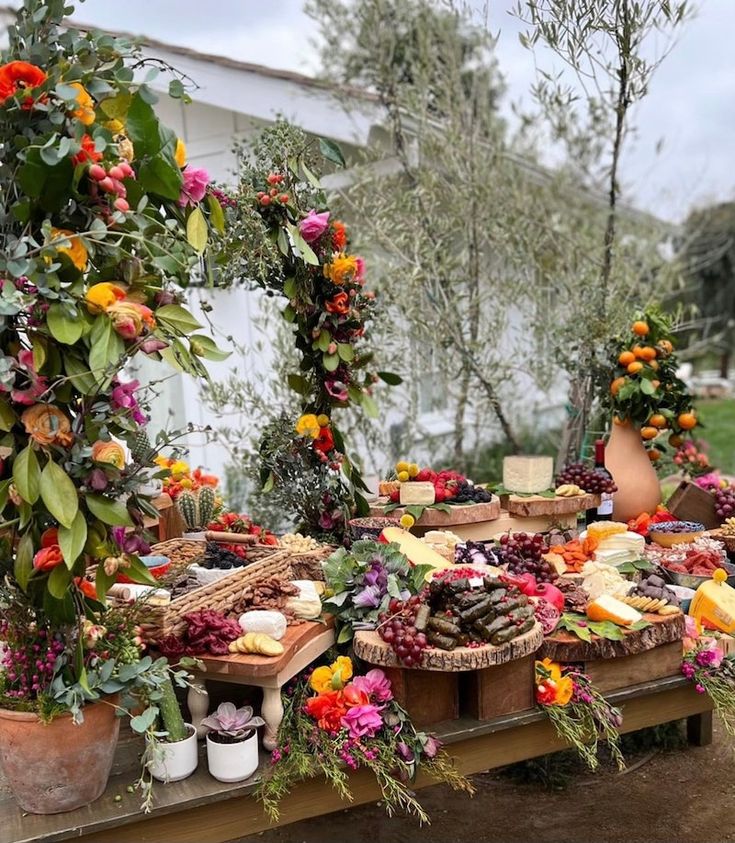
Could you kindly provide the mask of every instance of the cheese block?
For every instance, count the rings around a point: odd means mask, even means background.
[[[435,489],[433,484],[429,482],[418,482],[414,481],[410,482],[401,483],[399,492],[400,496],[400,503],[404,505],[431,505],[435,503]]]
[[[642,614],[632,607],[609,595],[602,595],[588,603],[586,610],[588,618],[593,621],[610,621],[621,626],[630,626],[643,618]]]
[[[399,527],[385,527],[382,532],[382,536],[387,542],[396,543],[412,564],[417,565],[426,565],[440,569],[450,567],[452,563],[420,539],[409,532]]]
[[[552,552],[543,553],[543,559],[549,563],[555,570],[556,574],[560,576],[566,573],[567,569],[567,564],[563,557],[559,554]]]
[[[533,494],[545,491],[552,486],[553,474],[553,458],[545,456],[506,456],[503,460],[503,486],[510,492],[529,494]]]
[[[280,640],[285,635],[287,627],[287,618],[280,612],[268,610],[250,610],[240,615],[238,622],[244,633],[263,633],[268,635],[276,641]]]

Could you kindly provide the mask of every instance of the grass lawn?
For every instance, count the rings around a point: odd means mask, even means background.
[[[696,403],[697,413],[703,424],[703,428],[699,431],[694,431],[696,438],[700,438],[708,443],[709,447],[708,453],[711,463],[725,473],[735,474],[735,399],[704,400]]]

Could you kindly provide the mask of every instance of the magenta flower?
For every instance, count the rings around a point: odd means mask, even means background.
[[[329,395],[339,401],[348,401],[348,390],[346,384],[338,380],[330,380],[325,380],[325,388]]]
[[[143,539],[141,535],[134,533],[128,533],[125,527],[113,527],[111,530],[112,537],[115,542],[124,553],[138,555],[146,555],[150,553],[150,545]]]
[[[415,756],[413,750],[403,741],[399,741],[396,746],[398,753],[402,760],[409,764],[415,760]]]
[[[141,386],[136,379],[125,384],[115,380],[111,395],[111,406],[113,410],[127,410],[132,418],[138,425],[145,425],[148,419],[141,411],[134,392]]]
[[[427,735],[425,740],[423,743],[423,751],[427,758],[432,759],[436,756],[442,745],[440,741],[434,735]]]
[[[100,492],[106,490],[108,486],[108,479],[104,471],[99,468],[94,468],[87,477],[87,484],[91,490]]]
[[[356,256],[356,271],[353,279],[355,283],[362,285],[365,279],[365,262],[363,258],[359,256]]]
[[[141,351],[146,354],[151,354],[160,351],[165,348],[167,348],[169,344],[166,342],[152,337],[144,340],[139,346]]]
[[[298,229],[303,238],[308,244],[312,244],[319,239],[327,228],[329,223],[330,212],[317,213],[313,208],[305,218],[300,221],[298,225]]]
[[[347,729],[351,738],[356,739],[364,736],[372,737],[383,727],[383,722],[379,710],[375,705],[369,704],[365,705],[359,705],[351,707],[341,719],[341,725]]]
[[[352,681],[352,685],[357,689],[366,693],[372,702],[384,703],[392,700],[393,696],[390,682],[383,671],[379,669],[372,669],[364,675],[355,677]]]
[[[13,401],[28,406],[35,404],[38,398],[47,390],[47,386],[45,377],[38,374],[34,365],[32,350],[24,349],[18,353],[15,369],[22,375],[28,379],[28,384],[24,387],[20,389],[13,389],[11,392],[11,397]]]
[[[208,172],[201,168],[194,168],[187,166],[182,173],[183,179],[183,183],[180,198],[179,196],[178,204],[183,207],[198,204],[204,198],[210,179]]]

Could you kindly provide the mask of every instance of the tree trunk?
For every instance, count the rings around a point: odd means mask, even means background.
[[[729,379],[729,374],[731,355],[732,353],[730,349],[721,353],[720,358],[720,377],[727,380]]]

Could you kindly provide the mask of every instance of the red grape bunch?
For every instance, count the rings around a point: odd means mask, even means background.
[[[415,667],[420,665],[424,649],[429,645],[425,633],[417,630],[415,625],[416,615],[421,603],[421,597],[414,595],[404,602],[392,598],[388,607],[388,612],[380,614],[377,631],[382,640],[390,645],[399,661],[406,667]]]
[[[580,462],[566,465],[557,477],[555,483],[556,488],[565,484],[577,485],[586,492],[590,494],[613,494],[617,491],[617,487],[610,476]]]
[[[528,573],[532,574],[538,582],[553,582],[557,577],[556,572],[549,562],[542,558],[545,548],[544,538],[542,534],[513,533],[515,534],[504,534],[499,538],[502,563],[507,564],[510,573],[517,575]]]
[[[715,510],[718,517],[723,520],[735,515],[735,485],[730,485],[726,487],[718,489],[714,491],[715,503]]]

